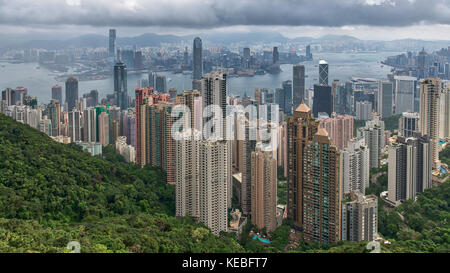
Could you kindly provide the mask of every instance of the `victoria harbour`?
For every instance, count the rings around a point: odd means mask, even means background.
[[[390,71],[390,67],[379,63],[389,56],[397,54],[396,52],[379,52],[375,53],[316,53],[314,61],[300,63],[305,65],[306,74],[305,83],[307,88],[311,88],[318,78],[318,71],[317,64],[322,57],[329,62],[329,75],[330,81],[336,80],[345,81],[352,77],[369,78],[385,78]],[[2,88],[22,86],[26,87],[30,95],[37,97],[39,101],[48,101],[51,97],[51,87],[57,84],[64,86],[64,82],[58,82],[55,78],[61,74],[55,74],[43,67],[38,68],[38,64],[34,63],[26,63],[14,64],[4,62],[0,64],[0,84]],[[253,92],[255,88],[268,88],[273,89],[281,87],[282,82],[292,78],[292,65],[285,64],[281,66],[282,73],[276,74],[272,74],[256,75],[252,77],[229,77],[227,80],[227,87],[228,95],[233,96],[252,96]],[[114,89],[113,78],[105,78],[107,79],[83,81],[79,81],[79,88],[81,93],[87,93],[95,88],[99,93],[100,97],[104,97],[108,94],[112,94]],[[175,88],[179,91],[192,89],[192,78],[191,74],[173,73],[164,71],[156,73],[167,76],[167,88]],[[134,90],[138,85],[138,81],[142,79],[147,79],[147,73],[140,74],[129,74],[128,79],[128,95],[134,96]]]

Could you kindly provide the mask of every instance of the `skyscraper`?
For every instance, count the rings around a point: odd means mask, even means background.
[[[83,98],[87,99],[86,100],[86,107],[94,107],[98,105],[99,101],[99,95],[97,90],[91,90],[89,93],[83,94]]]
[[[277,162],[272,156],[272,151],[262,151],[261,147],[257,147],[255,151],[251,153],[251,183],[252,187],[251,198],[251,218],[252,222],[257,228],[261,229],[265,228],[269,232],[275,230],[277,226],[276,214],[277,198]]]
[[[319,127],[319,121],[315,120],[309,107],[303,103],[294,111],[294,117],[288,120],[288,164],[287,199],[288,219],[292,220],[295,227],[303,229],[304,237],[307,242],[316,242],[324,244],[337,242],[340,238],[340,215],[341,211],[339,169],[339,154],[336,147],[332,146],[326,130]]]
[[[273,55],[272,64],[276,65],[279,64],[279,56],[278,47],[274,47],[273,50]]]
[[[206,225],[211,229],[212,233],[217,235],[222,231],[226,232],[228,224],[228,215],[227,211],[228,205],[229,186],[231,161],[229,162],[230,157],[228,155],[230,152],[228,143],[224,141],[204,141],[200,142],[199,167],[200,172],[199,177],[199,207],[200,221]]]
[[[103,145],[103,146],[107,146],[110,142],[110,122],[109,115],[105,112],[101,112],[98,116],[98,127],[99,143]]]
[[[377,112],[384,118],[392,116],[393,112],[393,100],[394,102],[393,93],[393,83],[389,81],[380,81],[379,84],[378,93]]]
[[[163,93],[167,93],[167,92],[166,75],[156,75],[155,81],[155,85],[154,90]]]
[[[377,238],[378,224],[378,200],[377,196],[373,195],[364,196],[364,194],[356,190],[349,193],[349,201],[342,204],[342,240],[350,241],[354,242],[359,241],[372,241]]]
[[[293,108],[297,108],[305,99],[305,69],[304,65],[294,65],[293,68]]]
[[[417,75],[418,79],[423,79],[427,77],[428,77],[428,61],[427,54],[423,48],[421,52],[419,52],[418,57],[418,63],[417,68],[418,66],[418,71]]]
[[[77,110],[74,109],[74,110],[68,113],[69,117],[69,137],[71,138],[71,142],[76,142],[81,141],[82,136],[81,133],[81,112]]]
[[[222,111],[222,117],[223,119],[222,126],[223,124],[221,136],[225,139],[226,127],[226,123],[225,121],[227,112],[226,111],[226,97],[227,93],[226,88],[226,74],[216,72],[214,73],[206,74],[202,79],[202,86],[201,90],[202,104],[203,109],[209,106],[214,105],[221,107]],[[204,126],[211,118],[204,118],[203,122]],[[212,112],[207,112],[208,115],[212,115]],[[219,128],[214,128],[214,130],[219,130]]]
[[[283,112],[288,115],[291,115],[292,113],[293,103],[292,84],[292,80],[282,81],[282,89],[283,95],[280,97],[284,98],[284,108],[282,108]]]
[[[369,147],[365,144],[365,140],[361,138],[362,139],[353,139],[348,142],[348,147],[341,152],[342,183],[343,189],[343,194],[349,193],[354,190],[359,190],[363,194],[365,194],[365,190],[369,185]]]
[[[66,80],[65,85],[65,96],[68,109],[64,109],[67,111],[71,111],[76,105],[76,101],[77,101],[79,97],[78,92],[78,81],[75,77],[71,77]]]
[[[372,107],[372,103],[368,101],[357,101],[356,104],[356,119],[359,120],[369,120],[371,119]]]
[[[385,145],[385,128],[384,121],[382,121],[379,115],[373,115],[372,120],[366,122],[365,127],[358,128],[358,138],[364,138],[366,144],[369,148],[370,153],[369,160],[369,169],[376,168],[380,168],[380,162],[382,158],[382,150]]]
[[[175,159],[176,171],[175,177],[176,181],[175,199],[176,207],[176,217],[190,216],[198,218],[200,214],[200,190],[199,186],[200,180],[200,149],[201,140],[195,140],[200,138],[199,137],[200,132],[196,131],[186,132],[182,135],[182,140],[177,140],[175,149],[176,155]]]
[[[327,113],[330,117],[332,114],[333,100],[331,92],[331,87],[327,85],[320,85],[316,84],[315,83],[314,88],[313,110],[314,117],[318,117],[318,113],[321,112]]]
[[[58,85],[56,85],[52,87],[52,100],[56,100],[59,101],[60,104],[63,103],[62,96],[62,87]]]
[[[135,125],[136,131],[136,163],[144,166],[146,162],[145,155],[145,106],[143,108],[144,98],[148,96],[152,93],[153,89],[143,88],[137,88],[135,91],[136,126]]]
[[[437,169],[440,167],[439,158],[439,152],[438,148],[439,138],[440,107],[441,84],[441,80],[437,78],[430,78],[425,80],[421,81],[420,86],[420,110],[419,129],[422,135],[426,135],[430,137],[431,141],[431,145],[433,168]]]
[[[203,70],[202,51],[202,40],[198,37],[197,36],[194,40],[193,45],[193,80],[201,80],[201,79],[203,75]]]
[[[96,118],[96,113],[95,108],[91,107],[84,109],[83,116],[84,121],[83,124],[83,141],[86,142],[96,142],[97,129]]]
[[[394,76],[395,106],[395,114],[401,114],[404,112],[410,111],[419,112],[419,93],[416,86],[417,82],[416,78],[407,76]]]
[[[174,104],[169,102],[160,102],[152,104],[146,103],[144,100],[145,114],[145,142],[145,152],[146,164],[156,167],[160,167],[167,175],[167,182],[170,184],[175,184],[175,141],[172,137],[171,131],[174,119],[171,114]]]
[[[407,137],[411,137],[413,136],[415,132],[419,132],[419,113],[418,113],[410,111],[408,112],[404,112],[399,120],[399,136]]]
[[[61,109],[60,102],[57,100],[51,100],[49,105],[48,103],[47,108],[47,114],[48,118],[51,122],[51,132],[48,136],[58,136],[60,133],[60,129]]]
[[[354,133],[354,117],[350,115],[337,115],[337,116],[333,114],[331,117],[324,119],[320,119],[320,126],[325,129],[326,129],[333,144],[335,146],[340,150],[342,150],[346,148],[349,140],[353,139]]]
[[[450,138],[450,81],[446,81],[448,82],[443,82],[443,86],[441,91],[440,102],[440,138],[444,139],[445,138]]]
[[[114,58],[113,60],[115,60],[116,54],[116,30],[114,29],[110,29],[109,32],[109,48],[108,53],[109,57]]]
[[[431,172],[432,166],[431,148],[429,136],[422,136],[419,132],[412,137],[406,138],[398,136],[396,141],[391,143],[388,148],[388,200],[397,205],[407,199],[414,199],[417,194],[432,186],[432,177]]]
[[[325,60],[321,59],[319,62],[319,84],[327,86],[328,84],[328,64]]]
[[[127,83],[127,69],[126,65],[119,60],[115,65],[114,68],[114,92],[116,103],[116,105],[120,107],[120,109],[125,110],[129,107],[128,103],[129,99],[128,100]]]

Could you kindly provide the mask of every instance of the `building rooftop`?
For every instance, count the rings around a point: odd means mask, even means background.
[[[306,104],[302,102],[297,108],[295,111],[302,112],[308,112],[312,110],[306,105]]]

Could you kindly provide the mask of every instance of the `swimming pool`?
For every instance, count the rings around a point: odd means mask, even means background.
[[[262,238],[256,235],[254,235],[253,238],[254,240],[258,240],[266,244],[270,244],[271,242],[268,240]]]

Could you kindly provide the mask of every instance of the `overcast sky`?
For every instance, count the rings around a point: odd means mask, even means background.
[[[363,39],[384,39],[388,40],[402,38],[439,39],[450,40],[450,0],[0,0],[0,33],[71,33],[75,35],[90,33],[106,34],[108,28],[113,27],[117,29],[120,36],[132,36],[148,32],[179,34],[191,34],[209,31],[277,31],[288,37],[309,36],[317,37],[327,34],[342,34],[351,35]]]

